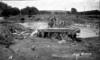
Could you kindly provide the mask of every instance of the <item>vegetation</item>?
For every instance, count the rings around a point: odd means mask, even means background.
[[[0,2],[0,15],[6,17],[18,15],[20,14],[25,15],[35,15],[39,13],[39,10],[35,7],[27,7],[20,10],[17,8],[9,6],[6,4],[2,2]]]
[[[71,8],[71,13],[73,14],[77,13],[77,9],[75,8]]]
[[[18,15],[20,14],[20,10],[17,8],[6,8],[8,9],[4,9],[1,14],[2,14],[2,16],[6,17]]]
[[[0,12],[1,16],[8,17],[14,15],[12,16],[17,15],[21,12],[20,11],[18,8],[14,8],[2,2],[0,2],[0,8],[1,14]]]
[[[6,27],[2,25],[0,25],[0,44],[4,45],[8,47],[10,46],[8,45],[11,45],[13,40],[13,36],[7,27]]]
[[[6,4],[2,2],[0,2],[0,10],[2,10],[8,8],[7,4]]]
[[[87,15],[95,15],[93,16],[98,15],[100,15],[100,10],[90,10],[92,11],[88,11],[78,12],[78,14]]]
[[[21,14],[24,15],[35,15],[39,13],[39,10],[35,7],[28,7],[21,9]]]

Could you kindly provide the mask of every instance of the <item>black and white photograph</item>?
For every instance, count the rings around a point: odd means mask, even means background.
[[[0,60],[100,60],[100,0],[0,0]]]

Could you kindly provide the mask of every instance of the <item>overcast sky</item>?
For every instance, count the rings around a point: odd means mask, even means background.
[[[25,7],[28,6],[34,6],[38,8],[40,10],[70,10],[71,8],[75,8],[79,11],[84,11],[85,9],[85,11],[89,10],[93,10],[98,9],[100,10],[100,5],[99,7],[100,3],[100,0],[32,0],[28,1],[30,0],[26,1],[19,1],[21,0],[17,1],[19,0],[13,1],[9,0],[11,1],[5,0],[2,1],[6,3],[9,5],[11,5],[11,6],[20,8],[20,9]]]

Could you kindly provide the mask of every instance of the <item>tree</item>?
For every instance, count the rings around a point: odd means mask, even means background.
[[[2,2],[0,2],[0,10],[6,9],[7,8],[7,4],[6,4]]]
[[[2,2],[0,2],[0,15],[6,17],[13,15],[17,15],[21,12],[20,11],[18,8],[14,8]]]
[[[39,13],[39,10],[37,8],[33,7],[27,7],[22,9],[21,10],[21,14],[24,15],[35,15]]]
[[[17,8],[11,8],[10,10],[10,14],[13,15],[19,15],[20,14],[20,10]]]
[[[13,16],[20,14],[20,10],[17,8],[7,8],[3,10],[1,14],[2,16],[7,17],[14,15]]]
[[[75,8],[71,8],[71,13],[73,14],[77,13],[77,9]]]
[[[0,16],[1,16],[2,11],[7,8],[7,4],[6,4],[2,2],[0,2]]]

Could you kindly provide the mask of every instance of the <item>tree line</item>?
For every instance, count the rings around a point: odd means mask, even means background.
[[[43,12],[39,11],[36,7],[26,7],[22,9],[16,8],[17,7],[12,7],[6,4],[7,3],[0,2],[0,16],[9,17],[9,16],[22,15],[35,15]],[[77,12],[77,9],[75,8],[71,8],[71,12],[69,13],[74,14],[78,13]],[[44,11],[43,13],[45,13]]]
[[[19,9],[15,7],[12,7],[2,2],[0,2],[0,16],[9,17],[9,16],[20,15],[20,14],[23,15],[35,15],[39,13],[39,10],[35,7],[26,7],[22,9]]]

